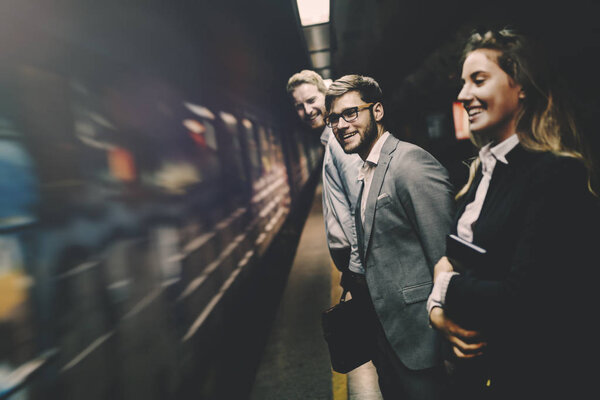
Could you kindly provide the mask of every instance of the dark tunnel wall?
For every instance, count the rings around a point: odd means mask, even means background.
[[[294,255],[295,236],[319,179],[322,147],[316,138],[301,130],[284,91],[287,77],[308,62],[289,1],[169,1],[7,0],[0,3],[0,287],[0,365],[0,398],[16,397],[32,399],[116,399],[219,398],[214,392],[244,391],[251,378],[252,361],[235,371],[239,379],[232,377],[231,366],[245,349],[261,351],[255,344],[236,337],[247,316],[255,317],[254,307],[267,314],[277,305],[277,296],[289,257]],[[252,328],[267,328],[269,323],[252,321]],[[19,379],[4,379],[16,371]],[[280,252],[267,258],[273,248]]]
[[[2,9],[11,10],[0,17],[7,26],[16,23],[36,29],[38,36],[24,34],[18,38],[8,35],[0,39],[5,59],[10,58],[10,52],[24,52],[28,48],[37,50],[35,42],[41,37],[56,36],[66,44],[74,43],[88,50],[91,56],[87,65],[69,55],[67,50],[57,47],[55,42],[49,43],[44,53],[30,54],[31,61],[49,60],[54,65],[58,61],[67,69],[88,70],[90,74],[94,73],[93,54],[106,56],[124,64],[132,62],[145,66],[145,74],[169,77],[169,82],[177,82],[180,90],[202,102],[212,102],[234,98],[262,107],[266,106],[275,112],[289,116],[284,87],[287,77],[299,68],[308,67],[308,58],[304,51],[300,32],[289,25],[296,19],[291,2],[264,0],[253,1],[223,0],[214,2],[204,1],[166,1],[162,0],[130,1],[66,1],[54,2],[9,0]],[[107,71],[105,75],[110,76],[115,71]]]
[[[457,183],[463,179],[465,171],[460,161],[474,154],[474,148],[467,143],[455,141],[450,107],[460,88],[460,74],[459,57],[463,41],[474,28],[509,25],[533,36],[542,44],[564,85],[566,92],[574,106],[581,130],[589,140],[591,153],[600,161],[600,136],[597,132],[595,117],[600,109],[600,102],[597,94],[600,90],[600,58],[596,56],[600,49],[600,31],[597,19],[600,14],[600,2],[585,0],[566,2],[522,1],[483,2],[468,0],[447,2],[428,0],[417,2],[403,2],[384,0],[374,2],[333,0],[332,22],[337,33],[334,53],[335,77],[350,73],[360,73],[374,77],[381,84],[385,97],[387,127],[402,139],[417,143],[430,150],[455,172]],[[444,124],[444,137],[432,139],[428,134],[428,120],[432,117],[439,117]]]

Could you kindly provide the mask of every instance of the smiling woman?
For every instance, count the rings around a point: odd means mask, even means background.
[[[431,324],[446,337],[448,374],[452,384],[453,398],[469,399],[508,398],[514,399],[554,397],[559,393],[585,393],[586,357],[572,352],[554,353],[555,344],[580,342],[585,333],[575,328],[592,311],[585,306],[593,303],[588,296],[594,291],[581,281],[589,281],[595,239],[587,234],[600,223],[600,206],[591,187],[592,169],[567,106],[550,83],[555,81],[530,39],[513,31],[505,29],[473,34],[465,47],[462,69],[463,86],[458,96],[468,113],[472,140],[480,149],[478,158],[472,163],[470,179],[457,196],[459,200],[452,233],[486,250],[486,254],[471,266],[448,246],[447,255],[436,264],[434,278],[435,284],[428,302]],[[459,272],[457,263],[467,263]],[[548,321],[552,321],[552,329],[546,329]],[[555,315],[559,308],[568,312]],[[542,379],[552,384],[539,385]]]
[[[464,63],[462,77],[464,84],[458,96],[458,100],[462,102],[469,115],[470,128],[473,135],[480,136],[482,141],[487,142],[494,141],[499,142],[507,138],[515,132],[518,118],[523,109],[523,105],[521,101],[525,96],[522,86],[518,84],[498,66],[497,59],[501,54],[498,50],[480,49],[469,54]]]

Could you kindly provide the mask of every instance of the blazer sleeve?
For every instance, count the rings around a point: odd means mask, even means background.
[[[350,189],[356,186],[356,182],[347,182],[356,178],[358,171],[358,164],[357,157],[346,155],[337,142],[331,144],[331,139],[326,148],[323,172],[323,209],[328,245],[332,259],[339,270],[344,270],[353,265],[358,267],[362,265],[359,254],[353,212],[353,205],[352,200],[357,194],[347,193]]]
[[[582,285],[589,273],[588,266],[585,262],[588,258],[593,245],[590,235],[585,232],[584,224],[598,229],[598,206],[587,190],[585,172],[576,160],[563,158],[557,162],[535,169],[525,187],[522,199],[524,205],[523,220],[518,231],[511,232],[517,239],[515,249],[505,249],[514,253],[508,257],[510,261],[502,280],[482,279],[469,272],[453,276],[450,281],[446,295],[444,307],[456,322],[469,321],[465,326],[478,329],[495,328],[507,329],[516,320],[529,321],[541,311],[550,310],[555,313],[554,307],[564,308],[568,304],[581,308],[584,304],[577,304],[576,300],[585,290]],[[566,307],[573,312],[578,308]]]
[[[433,274],[433,268],[437,262],[445,254],[445,244],[446,236],[450,231],[454,211],[453,188],[445,168],[430,154],[424,150],[415,146],[410,149],[398,158],[401,163],[393,168],[398,168],[404,173],[396,174],[396,189],[398,198],[418,236],[431,273]]]

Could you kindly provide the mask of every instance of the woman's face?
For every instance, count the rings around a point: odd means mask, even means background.
[[[484,136],[485,141],[493,141],[497,143],[516,133],[517,118],[522,108],[521,100],[526,98],[521,86],[515,83],[513,79],[501,69],[497,62],[500,52],[496,50],[484,49],[478,49],[468,54],[463,65],[462,76],[463,86],[458,96],[458,100],[462,102],[469,116],[470,128],[472,134],[476,136]]]

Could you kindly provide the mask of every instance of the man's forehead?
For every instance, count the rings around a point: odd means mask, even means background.
[[[316,85],[309,83],[302,83],[294,88],[292,94],[295,100],[304,99],[322,94],[318,89]]]
[[[346,108],[353,107],[361,105],[366,103],[361,99],[359,92],[355,91],[351,91],[340,96],[332,100],[332,110],[336,110],[341,111]]]

